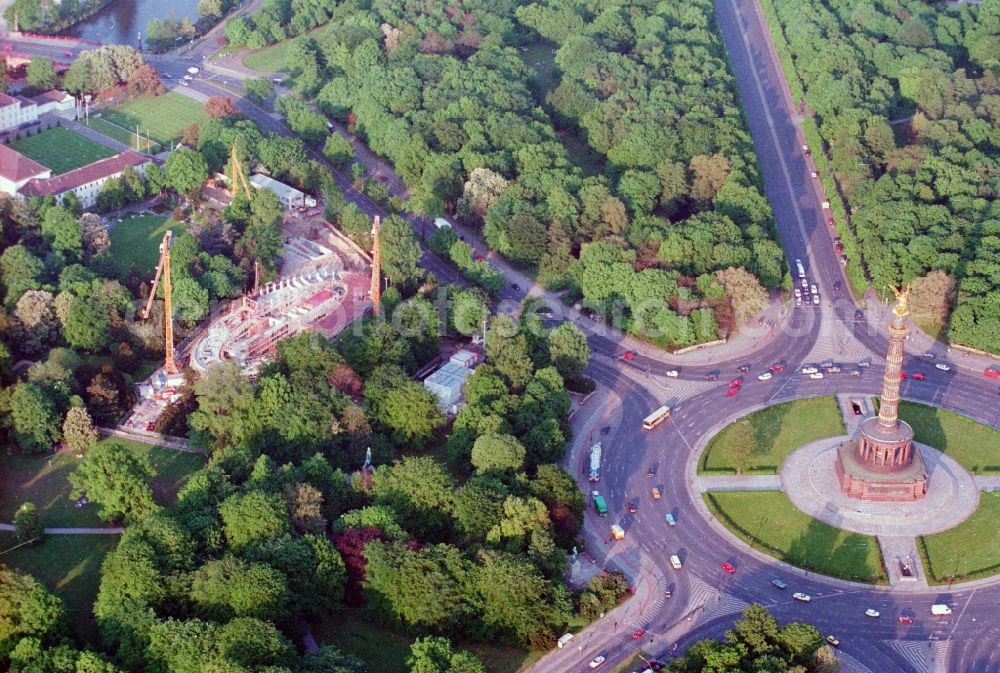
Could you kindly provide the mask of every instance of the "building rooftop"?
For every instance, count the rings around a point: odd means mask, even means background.
[[[0,107],[6,107],[12,105],[17,105],[22,107],[28,105],[35,105],[34,101],[28,99],[20,96],[13,96],[0,92]]]
[[[30,99],[39,104],[43,104],[51,102],[58,103],[64,102],[68,99],[72,100],[72,96],[67,92],[59,90],[50,90],[35,96]]]
[[[33,178],[44,177],[50,175],[50,170],[38,163],[14,150],[4,145],[0,145],[0,176],[12,182],[19,182]]]
[[[283,200],[290,197],[297,199],[304,197],[303,192],[263,174],[258,173],[253,175],[249,178],[249,182],[255,187],[259,189],[264,188],[270,189]]]
[[[129,166],[135,167],[151,162],[150,158],[131,150],[127,150],[115,156],[100,160],[69,172],[44,180],[33,179],[18,191],[25,196],[36,196],[57,195],[78,187],[119,173]]]
[[[847,440],[838,445],[837,449],[841,463],[845,472],[850,475],[853,480],[877,484],[902,484],[925,480],[927,476],[927,471],[921,454],[914,446],[912,463],[904,468],[891,471],[881,471],[872,469],[858,458],[857,451],[857,441]]]

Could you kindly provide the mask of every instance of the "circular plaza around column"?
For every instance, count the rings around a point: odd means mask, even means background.
[[[797,508],[817,519],[837,528],[868,535],[925,535],[951,529],[972,515],[979,505],[979,490],[971,475],[958,462],[932,447],[914,443],[924,461],[928,475],[926,497],[910,502],[888,502],[866,501],[850,498],[842,492],[834,467],[838,445],[849,437],[842,436],[822,439],[805,445],[791,453],[781,466],[780,475],[783,491]]]

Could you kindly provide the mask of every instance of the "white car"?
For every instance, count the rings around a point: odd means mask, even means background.
[[[811,283],[810,288],[810,292],[813,294],[818,294],[818,290],[816,285]]]
[[[187,72],[192,75],[200,73],[200,69],[196,67],[192,66],[192,67],[187,68]]]
[[[823,379],[824,377],[823,373],[821,372],[815,372],[811,374],[810,373],[810,378],[813,379]]]
[[[679,374],[678,370],[670,370],[666,372],[666,377],[676,378],[680,375]]]
[[[798,306],[802,306],[802,298],[800,297],[796,297],[795,300],[795,305]]]
[[[765,381],[770,380],[773,376],[771,372],[766,372],[759,374],[757,378],[761,381]]]
[[[951,371],[951,366],[948,365],[944,363],[936,363],[935,366],[938,369],[942,371],[947,372]]]
[[[678,555],[675,554],[670,557],[670,561],[672,568],[678,571],[682,569],[682,563]]]
[[[811,602],[811,596],[807,594],[799,592],[793,593],[793,599],[803,602]]]
[[[605,657],[603,655],[599,655],[592,660],[589,664],[590,669],[595,669],[602,665],[605,661]]]
[[[193,80],[193,78],[191,75],[187,74],[183,76],[183,79],[189,81]]]
[[[818,372],[817,368],[813,366],[806,366],[801,369],[802,374],[810,375]]]
[[[797,287],[795,288],[794,289],[794,296],[797,297],[801,297],[801,289]]]
[[[807,289],[808,289],[809,285],[808,280],[804,278],[802,279],[801,280],[801,284],[802,288]]]
[[[180,83],[181,85],[186,86],[190,86],[190,84],[189,82],[185,80],[181,80]]]
[[[817,306],[820,302],[820,297],[818,294],[814,294],[813,297],[813,304]]]
[[[880,617],[880,612],[874,609],[868,608],[865,613],[867,617],[876,618]]]

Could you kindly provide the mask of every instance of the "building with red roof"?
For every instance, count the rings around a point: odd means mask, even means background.
[[[111,157],[103,159],[57,176],[44,179],[36,178],[28,180],[16,193],[23,198],[53,196],[60,203],[65,194],[73,191],[84,209],[95,206],[97,197],[104,185],[108,180],[120,177],[126,168],[131,167],[144,176],[146,167],[154,160],[148,157],[131,150],[126,151]]]
[[[15,194],[31,180],[48,180],[51,176],[51,170],[14,150],[4,145],[0,145],[0,192],[11,195]]]

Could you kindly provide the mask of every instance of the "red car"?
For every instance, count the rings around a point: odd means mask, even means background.
[[[925,374],[922,372],[917,372],[912,375],[912,378],[915,380],[921,381],[925,379]]]
[[[1000,378],[1000,369],[991,366],[984,369],[984,375],[988,378],[997,379],[995,378]]]
[[[724,562],[721,567],[726,573],[733,574],[736,572],[735,566],[728,562]]]
[[[785,368],[783,364],[777,363],[778,364],[773,364],[770,368],[771,372],[778,373],[783,372]]]
[[[732,388],[737,388],[742,386],[743,384],[743,380],[741,379],[734,379],[729,382],[729,387]]]
[[[843,253],[844,249],[844,247],[842,243],[838,242],[836,243],[835,244],[835,251],[838,253]]]
[[[903,371],[901,371],[900,374],[900,380],[904,380],[908,378],[908,376],[907,372]]]
[[[480,262],[485,261],[485,257],[481,255],[477,255],[474,257],[475,261]]]
[[[904,615],[900,615],[898,618],[899,623],[904,624],[910,625],[914,623],[914,618]]]
[[[730,388],[725,391],[725,397],[729,397],[737,395],[740,391],[740,387],[733,387],[735,388]]]
[[[622,357],[625,358],[623,359],[630,361],[635,359],[636,353],[632,351],[625,351]]]
[[[646,633],[644,629],[638,629],[632,633],[632,638],[635,640],[642,638],[645,634]]]
[[[827,221],[828,225],[831,226],[835,226],[835,222],[833,218],[831,217],[829,217]]]

